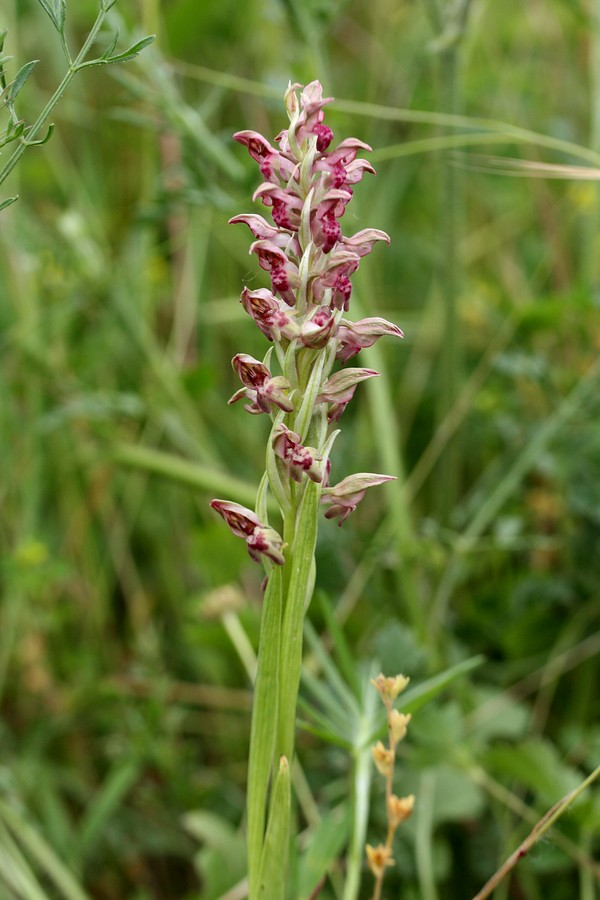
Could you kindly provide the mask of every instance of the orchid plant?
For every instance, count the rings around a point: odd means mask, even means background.
[[[348,237],[342,234],[340,222],[357,183],[374,168],[357,154],[371,149],[357,138],[346,138],[331,150],[333,132],[324,122],[324,108],[333,98],[324,98],[320,82],[305,85],[290,84],[284,97],[290,125],[275,138],[276,147],[255,131],[240,131],[233,136],[259,165],[263,180],[253,196],[271,211],[272,224],[256,213],[235,215],[230,221],[247,225],[255,239],[250,249],[270,278],[270,288],[243,289],[240,303],[272,345],[262,361],[240,352],[231,361],[242,385],[228,403],[243,400],[248,413],[270,415],[272,426],[266,449],[266,467],[258,492],[255,511],[228,500],[214,499],[211,504],[237,536],[245,539],[251,558],[265,566],[266,578],[250,743],[247,802],[249,897],[279,900],[285,895],[291,812],[290,767],[294,754],[296,704],[301,670],[303,621],[313,593],[319,506],[326,506],[325,516],[344,523],[370,488],[390,480],[395,476],[361,472],[330,484],[330,451],[339,431],[335,426],[360,383],[380,374],[370,368],[344,367],[353,357],[384,335],[403,337],[400,328],[380,317],[347,320],[352,289],[350,278],[377,242],[390,243],[387,233],[370,227]],[[267,512],[269,491],[280,510],[280,521],[271,526]]]

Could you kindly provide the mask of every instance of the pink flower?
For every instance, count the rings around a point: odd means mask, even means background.
[[[261,172],[266,180],[276,183],[287,182],[297,167],[297,164],[277,150],[259,133],[252,131],[241,131],[233,135],[234,139],[247,147],[250,154],[259,164]]]
[[[395,480],[395,476],[390,476],[371,473],[357,473],[345,478],[335,486],[324,488],[321,502],[330,506],[325,514],[326,518],[338,518],[340,526],[356,508],[358,504],[363,498],[368,488],[381,484],[388,481]]]
[[[289,306],[295,306],[296,298],[294,291],[299,287],[299,278],[298,267],[291,261],[281,248],[271,241],[265,240],[254,241],[250,248],[250,253],[256,253],[259,259],[259,263],[262,268],[269,272],[271,279],[273,292],[278,293]]]
[[[249,399],[251,403],[244,408],[252,414],[271,413],[272,404],[287,412],[292,412],[294,407],[287,393],[290,388],[289,382],[281,376],[272,376],[270,371],[265,364],[246,354],[236,354],[232,360],[232,366],[245,386],[233,395],[227,403],[232,404],[243,398]]]
[[[292,252],[296,256],[300,255],[300,248],[298,244],[297,239],[286,230],[272,226],[261,216],[257,214],[241,214],[231,218],[228,224],[234,224],[239,222],[247,224],[255,238],[273,243],[278,247]]]
[[[261,556],[265,556],[278,565],[283,565],[285,561],[282,551],[283,547],[283,541],[277,532],[268,526],[264,526],[253,511],[234,502],[214,499],[209,504],[223,517],[233,534],[246,540],[249,554],[254,561],[260,562]]]
[[[267,289],[259,289],[252,291],[244,287],[240,300],[245,310],[254,320],[264,335],[271,341],[280,341],[283,337],[290,341],[300,334],[300,328],[284,306],[283,301],[279,300]]]
[[[343,319],[340,320],[337,336],[339,343],[336,359],[346,362],[356,355],[361,350],[371,346],[383,335],[389,335],[403,338],[403,332],[395,325],[380,317],[373,317],[360,320],[354,323]]]
[[[323,386],[323,391],[316,397],[316,402],[331,402],[328,416],[329,423],[338,420],[353,396],[358,383],[381,374],[374,370],[363,368],[341,369],[330,377]]]
[[[314,448],[302,446],[300,435],[290,430],[282,423],[274,430],[273,447],[275,454],[285,462],[289,469],[291,477],[296,481],[300,482],[304,473],[312,480],[319,483],[323,480],[323,469],[320,464],[323,458]]]
[[[326,290],[330,290],[330,295],[329,305],[333,308],[348,310],[352,287],[349,276],[355,272],[360,263],[360,256],[356,253],[346,250],[341,245],[335,247],[328,257],[325,267],[313,283],[313,295],[320,303],[326,296]]]
[[[330,189],[321,199],[315,211],[311,221],[311,230],[315,244],[320,247],[324,253],[329,253],[341,238],[341,228],[338,219],[343,215],[346,205],[351,200],[351,194],[347,191],[336,189]]]
[[[316,308],[308,318],[306,318],[300,329],[300,340],[303,345],[315,349],[321,349],[327,345],[337,330],[337,326],[334,312],[330,307],[322,306]]]
[[[254,193],[252,200],[261,199],[264,205],[272,207],[273,221],[281,228],[297,231],[299,227],[302,208],[302,201],[298,195],[290,190],[286,190],[276,185],[265,182]]]
[[[301,147],[305,140],[313,135],[317,137],[317,150],[324,153],[333,138],[333,133],[329,127],[322,124],[324,117],[323,107],[331,102],[334,98],[322,98],[322,85],[318,81],[314,81],[304,87],[302,91],[299,106],[295,90],[302,86],[298,84],[290,84],[286,93],[285,102],[291,122],[288,130],[281,132],[276,138],[283,153],[289,152],[291,144]]]
[[[345,248],[357,254],[361,257],[369,254],[372,250],[375,243],[382,240],[389,245],[390,241],[389,235],[381,230],[377,229],[368,228],[360,231],[350,237],[342,237],[342,243]]]

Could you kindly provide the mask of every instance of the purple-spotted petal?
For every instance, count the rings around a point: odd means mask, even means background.
[[[322,456],[312,447],[306,447],[301,444],[301,436],[289,429],[282,423],[275,430],[272,443],[275,454],[287,465],[291,476],[295,481],[300,482],[304,473],[312,480],[319,483],[323,480]]]
[[[210,504],[225,520],[234,535],[244,538],[253,533],[256,527],[261,526],[261,522],[253,511],[235,502],[216,499],[213,499]]]
[[[261,267],[270,273],[273,292],[278,293],[289,306],[295,305],[296,299],[294,291],[299,286],[299,277],[298,268],[287,256],[282,249],[271,241],[259,240],[252,244],[249,252],[257,254]]]
[[[240,300],[245,310],[254,320],[264,335],[270,340],[280,341],[283,336],[288,340],[292,340],[300,334],[300,326],[293,320],[293,313],[282,307],[283,301],[278,300],[269,289],[259,289],[252,291],[245,287],[242,292]]]
[[[223,517],[233,534],[246,540],[249,554],[254,561],[261,562],[261,556],[265,556],[276,564],[283,565],[285,561],[282,551],[284,545],[280,536],[274,529],[264,525],[253,511],[241,505],[231,501],[213,499],[210,505]]]

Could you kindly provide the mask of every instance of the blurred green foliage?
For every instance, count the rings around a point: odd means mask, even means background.
[[[336,102],[328,117],[338,139],[351,134],[371,143],[378,176],[359,185],[346,233],[371,225],[391,233],[391,249],[378,247],[357,275],[353,311],[395,320],[407,333],[403,346],[381,343],[361,356],[385,375],[363,388],[345,414],[333,461],[335,479],[359,469],[405,476],[366,501],[342,529],[323,521],[318,554],[318,587],[329,601],[310,612],[315,641],[308,647],[299,753],[304,779],[296,782],[306,856],[295,861],[303,893],[316,870],[330,867],[321,898],[343,897],[343,856],[360,742],[351,743],[369,717],[368,678],[374,667],[410,675],[414,686],[481,653],[485,661],[448,684],[414,718],[400,763],[398,792],[417,795],[416,814],[399,833],[396,868],[386,878],[387,897],[462,900],[474,894],[544,812],[598,764],[600,651],[599,188],[596,180],[552,179],[516,168],[512,178],[494,171],[493,156],[597,168],[600,161],[600,29],[591,4],[543,0],[474,3],[456,51],[458,111],[469,119],[448,121],[439,36],[418,0],[202,0],[121,0],[111,13],[124,45],[154,31],[159,40],[125,69],[84,72],[56,110],[53,140],[27,156],[6,189],[21,200],[0,214],[0,692],[0,858],[9,897],[93,897],[101,900],[221,897],[243,877],[243,817],[252,653],[258,634],[261,572],[208,508],[213,483],[251,497],[262,471],[265,423],[225,404],[237,386],[228,361],[239,350],[262,357],[266,344],[237,302],[241,286],[265,283],[248,251],[248,232],[226,225],[230,215],[251,211],[257,171],[230,134],[249,127],[272,138],[284,125],[281,98],[287,82],[319,78]],[[599,792],[591,790],[517,869],[498,897],[592,900],[598,884]],[[61,78],[60,48],[34,0],[0,0],[0,22],[15,67],[41,59],[19,96],[22,114],[31,121]],[[447,418],[439,415],[440,355],[444,347],[444,260],[449,216],[457,216],[457,393]],[[318,651],[332,644],[352,702],[342,745],[321,726],[331,678]],[[451,440],[459,447],[450,514],[440,514],[438,465]],[[67,33],[75,45],[96,13],[95,0],[68,3]],[[375,782],[366,839],[377,843],[385,833],[385,803]],[[455,209],[447,209],[442,185],[448,164],[456,171]],[[215,590],[234,585],[234,606],[223,607]],[[360,897],[370,896],[367,872]]]

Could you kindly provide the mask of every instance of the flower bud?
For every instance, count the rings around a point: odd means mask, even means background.
[[[385,777],[390,776],[393,772],[395,756],[393,750],[385,747],[381,741],[379,741],[371,749],[374,762],[380,774]]]
[[[414,794],[401,798],[393,794],[389,797],[388,806],[388,816],[389,822],[392,828],[397,828],[399,824],[409,818],[413,811],[415,800]]]
[[[353,357],[361,350],[372,346],[383,334],[403,338],[403,332],[395,325],[380,317],[373,317],[360,320],[354,323],[344,319],[340,320],[337,337],[339,342],[339,346],[336,357],[344,363]]]
[[[406,735],[408,725],[411,719],[411,715],[402,713],[394,709],[390,711],[389,720],[389,724],[393,742],[395,744],[403,740]]]
[[[408,677],[400,674],[394,677],[387,677],[380,673],[375,679],[371,679],[371,683],[379,693],[384,702],[389,701],[393,702],[401,692],[405,690],[410,680]]]
[[[395,864],[392,855],[391,849],[381,844],[376,847],[366,844],[366,848],[367,863],[370,870],[374,877],[378,879],[383,876],[386,867],[390,867]]]
[[[339,518],[340,526],[356,508],[358,504],[363,498],[367,489],[372,486],[378,485],[391,480],[395,480],[395,476],[389,476],[370,473],[357,473],[344,479],[333,487],[324,488],[321,502],[331,506],[325,514],[326,518]]]
[[[328,417],[330,422],[335,421],[340,418],[347,405],[353,397],[356,387],[360,382],[379,375],[375,370],[363,368],[350,368],[338,371],[326,381],[321,392],[316,399],[316,403],[329,401],[332,405],[329,410]]]

